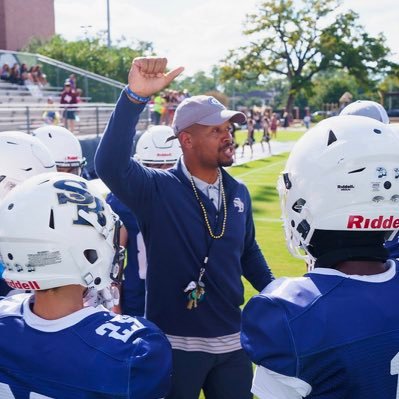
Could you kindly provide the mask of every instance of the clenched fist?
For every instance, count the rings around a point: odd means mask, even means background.
[[[142,97],[148,97],[162,90],[170,84],[184,69],[183,67],[179,67],[166,73],[167,58],[151,57],[140,57],[134,59],[131,66],[128,77],[128,86],[133,92]]]

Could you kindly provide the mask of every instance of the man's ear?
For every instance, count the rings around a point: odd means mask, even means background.
[[[180,143],[182,148],[192,148],[192,134],[188,132],[184,131],[183,131],[179,133],[178,139]]]

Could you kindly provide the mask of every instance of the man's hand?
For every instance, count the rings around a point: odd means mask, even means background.
[[[160,91],[169,85],[184,69],[184,67],[179,67],[165,74],[167,62],[167,58],[147,57],[134,58],[128,77],[128,84],[130,89],[139,96],[148,97]]]

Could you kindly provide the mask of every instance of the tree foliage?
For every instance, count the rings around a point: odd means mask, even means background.
[[[371,77],[388,69],[392,66],[385,58],[391,52],[385,44],[385,37],[381,34],[376,37],[370,36],[358,22],[358,16],[354,11],[338,12],[339,3],[337,0],[267,0],[260,3],[257,13],[247,16],[245,35],[251,38],[249,45],[231,51],[222,70],[222,77],[227,80],[233,78],[240,80],[271,75],[279,75],[286,78],[288,85],[288,96],[286,108],[291,111],[295,98],[301,90],[309,91],[312,86],[312,77],[323,71],[341,68],[345,69],[363,86],[374,84]]]
[[[217,75],[208,76],[204,71],[200,71],[195,73],[191,76],[187,76],[175,82],[172,87],[178,90],[186,90],[192,95],[197,95],[216,90],[218,85],[217,79]]]
[[[133,58],[140,56],[152,54],[153,48],[151,43],[141,41],[134,44],[125,43],[123,38],[115,46],[107,47],[102,37],[90,38],[74,41],[68,41],[59,35],[55,35],[49,41],[45,42],[34,38],[23,51],[42,54],[49,57],[116,80],[125,83],[127,79],[127,75]]]
[[[323,72],[318,74],[313,81],[312,95],[308,97],[308,105],[313,111],[318,110],[323,110],[327,104],[334,104],[338,107],[341,96],[346,92],[352,93],[353,100],[366,99],[377,101],[379,101],[379,99],[377,91],[366,90],[356,79],[355,77],[350,75],[347,71],[341,70],[337,71]]]

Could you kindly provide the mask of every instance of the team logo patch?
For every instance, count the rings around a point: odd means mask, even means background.
[[[238,208],[238,213],[240,213],[244,212],[244,204],[240,198],[238,197],[234,198],[234,199],[233,203],[236,208]]]

